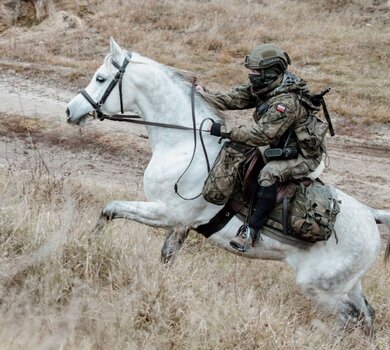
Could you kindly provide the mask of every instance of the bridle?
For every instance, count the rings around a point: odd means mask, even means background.
[[[210,171],[210,165],[206,148],[205,147],[203,139],[202,132],[208,132],[208,130],[203,130],[204,121],[210,120],[214,124],[214,120],[210,118],[203,119],[198,130],[196,127],[195,108],[195,90],[196,86],[194,81],[191,90],[191,105],[192,119],[193,127],[188,127],[179,125],[140,120],[134,120],[142,118],[138,115],[125,115],[124,112],[123,103],[122,84],[123,76],[130,61],[131,57],[131,53],[127,53],[122,66],[112,59],[112,63],[118,70],[118,71],[104,93],[101,99],[97,102],[87,93],[85,89],[80,90],[80,94],[91,104],[94,109],[94,114],[101,121],[106,120],[128,122],[145,125],[160,127],[183,130],[192,130],[194,138],[194,150],[190,161],[187,167],[178,179],[174,185],[175,193],[181,198],[185,200],[193,200],[201,196],[202,193],[190,198],[183,197],[178,190],[178,184],[181,179],[188,170],[194,159],[196,153],[197,141],[196,132],[199,131],[200,139],[207,166],[208,174]],[[101,112],[101,107],[105,102],[117,84],[119,84],[119,91],[121,114],[108,115]]]
[[[118,71],[109,85],[101,98],[98,102],[95,102],[91,96],[87,93],[85,89],[80,90],[80,94],[91,104],[99,120],[104,120],[105,116],[101,110],[101,106],[103,105],[110,94],[117,84],[119,83],[119,90],[121,113],[124,113],[123,105],[122,84],[123,76],[125,72],[127,66],[130,61],[131,57],[131,53],[128,53],[124,60],[124,61],[121,67],[116,61],[112,60],[112,64],[118,69]]]

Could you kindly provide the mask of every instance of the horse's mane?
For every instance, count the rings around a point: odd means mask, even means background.
[[[191,85],[196,84],[197,76],[192,72],[185,70],[175,68],[168,66],[163,66],[167,68],[170,74],[174,80],[186,83],[186,84]],[[197,93],[197,96],[199,96],[203,102],[207,104],[211,109],[214,114],[224,121],[227,117],[221,110],[226,109],[222,105],[218,103],[218,101],[210,96],[201,93]]]
[[[159,63],[158,62],[132,51],[131,55],[132,59],[135,55],[136,60],[130,60],[136,63],[154,64],[162,67],[168,75],[170,77],[176,82],[190,86],[196,83],[197,77],[194,73],[186,70],[176,68]],[[206,94],[197,93],[197,96],[206,104],[216,116],[223,120],[227,119],[227,116],[221,111],[225,109],[218,101],[218,100]],[[112,62],[113,56],[110,52],[105,58],[104,64],[110,69],[112,69]]]

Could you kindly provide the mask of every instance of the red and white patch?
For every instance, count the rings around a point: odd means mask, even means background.
[[[286,109],[286,107],[284,105],[280,104],[279,104],[276,106],[276,110],[282,113],[284,113]]]

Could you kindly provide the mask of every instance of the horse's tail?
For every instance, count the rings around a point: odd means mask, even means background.
[[[378,225],[379,224],[385,224],[388,228],[390,231],[390,212],[388,212],[381,210],[373,210],[374,217]],[[389,259],[390,255],[390,232],[388,235],[388,239],[384,258],[386,264]]]

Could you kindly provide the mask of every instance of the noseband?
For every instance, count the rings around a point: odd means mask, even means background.
[[[123,105],[122,88],[122,82],[124,73],[129,62],[129,60],[127,57],[131,58],[131,54],[128,54],[125,58],[123,63],[121,67],[116,61],[112,60],[112,64],[118,69],[118,71],[104,93],[101,99],[96,103],[91,96],[87,93],[85,89],[81,89],[80,93],[93,107],[97,116],[99,120],[104,120],[104,115],[102,111],[101,112],[101,107],[105,102],[108,97],[116,85],[119,83],[119,91],[120,101],[121,113],[124,113]]]

